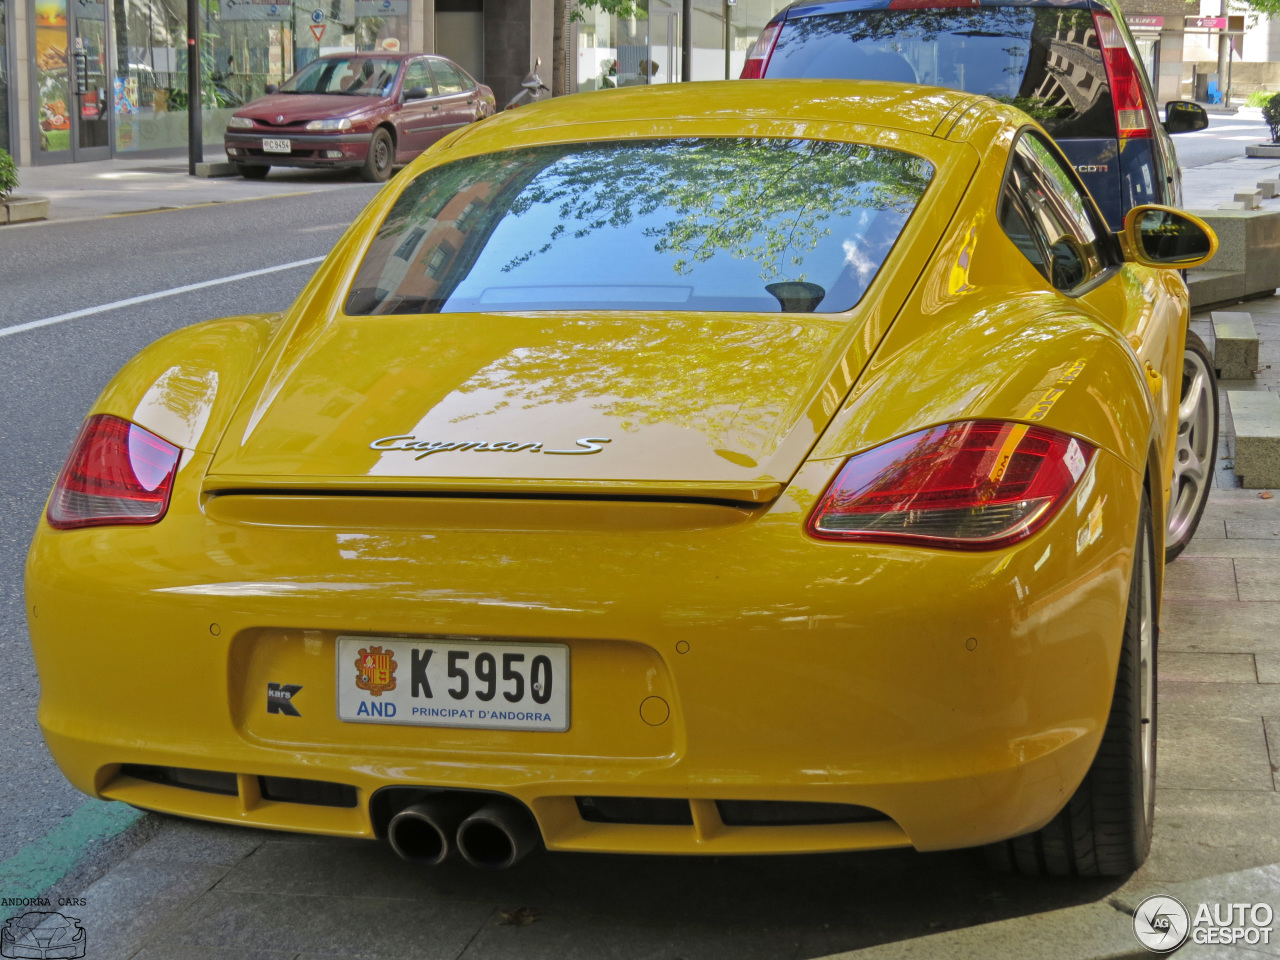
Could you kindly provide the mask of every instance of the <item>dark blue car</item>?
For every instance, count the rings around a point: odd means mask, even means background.
[[[1106,0],[1070,0],[1066,2],[964,3],[948,0],[803,0],[780,11],[766,26],[746,63],[742,78],[827,78],[870,79],[946,87],[988,96],[1022,109],[1046,128],[1075,167],[1112,228],[1118,231],[1129,208],[1146,202],[1181,206],[1181,176],[1169,134],[1201,129],[1209,124],[1204,110],[1192,102],[1176,101],[1168,108],[1164,125],[1159,121],[1150,83],[1119,8]]]

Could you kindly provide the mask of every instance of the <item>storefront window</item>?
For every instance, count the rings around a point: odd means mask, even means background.
[[[11,134],[9,110],[10,90],[10,82],[8,70],[10,43],[6,0],[0,0],[0,148],[12,153],[17,133]]]
[[[36,41],[34,58],[39,139],[37,150],[42,153],[64,153],[70,151],[71,101],[69,77],[67,0],[37,0],[34,4]]]
[[[632,85],[676,82],[682,79],[680,3],[663,0],[640,0],[636,19],[620,19],[591,8],[583,11],[586,20],[578,25],[578,90],[585,91]],[[693,0],[692,80],[734,79],[741,71],[747,54],[764,26],[789,0]]]

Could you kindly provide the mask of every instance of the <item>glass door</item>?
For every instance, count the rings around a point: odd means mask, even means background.
[[[78,161],[110,158],[110,118],[112,114],[108,62],[107,8],[105,4],[84,0],[75,0],[70,5],[73,14],[71,26],[71,133],[72,159]]]

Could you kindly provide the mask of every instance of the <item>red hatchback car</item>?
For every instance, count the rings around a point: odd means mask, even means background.
[[[389,178],[395,165],[407,163],[451,130],[492,114],[495,109],[494,93],[455,63],[440,56],[374,52],[324,56],[310,62],[277,89],[239,109],[229,121],[225,136],[226,154],[245,178],[265,178],[271,166],[326,168],[359,168],[362,178],[377,183]]]

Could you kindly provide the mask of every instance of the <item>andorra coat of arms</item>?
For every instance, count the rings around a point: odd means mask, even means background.
[[[387,691],[393,690],[397,687],[395,673],[398,663],[393,659],[395,651],[377,646],[359,649],[355,664],[357,672],[356,686],[376,697]]]

